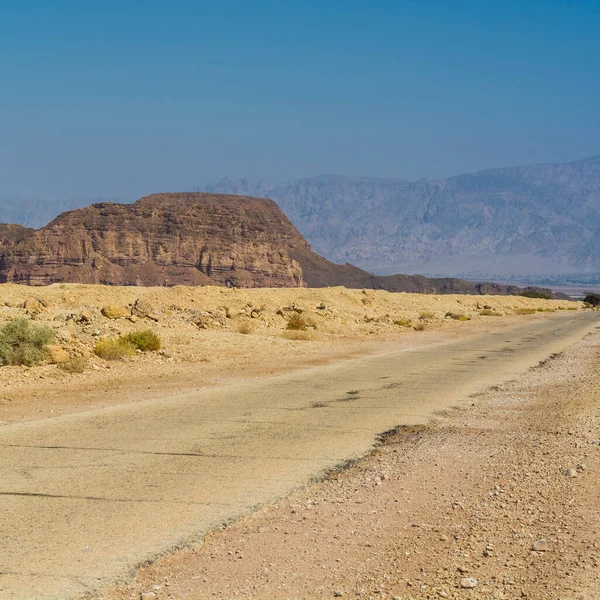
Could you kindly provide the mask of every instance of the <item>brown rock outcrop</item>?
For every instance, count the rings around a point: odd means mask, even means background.
[[[62,214],[46,226],[3,248],[0,255],[0,281],[31,284],[66,282],[156,286],[183,284],[188,285],[214,284],[241,287],[295,287],[305,285],[300,264],[291,257],[291,250],[303,247],[310,252],[308,244],[273,201],[246,197],[193,193],[174,193],[148,196],[130,205],[102,203]]]

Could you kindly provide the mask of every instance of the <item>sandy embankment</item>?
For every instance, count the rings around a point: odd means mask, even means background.
[[[94,407],[167,395],[180,390],[221,383],[236,378],[257,377],[361,355],[429,342],[469,332],[486,331],[505,326],[516,319],[544,318],[543,314],[515,315],[519,309],[553,310],[582,309],[582,303],[495,296],[441,296],[354,290],[342,288],[308,289],[253,289],[235,290],[213,287],[136,288],[66,284],[35,288],[6,284],[0,286],[0,323],[19,317],[27,317],[54,328],[58,344],[73,355],[83,355],[89,359],[89,366],[83,374],[67,373],[53,364],[30,368],[6,367],[0,369],[0,423],[45,418]],[[97,340],[139,329],[153,329],[161,336],[164,349],[161,353],[143,354],[127,361],[108,362],[94,356],[93,349]],[[139,299],[150,309],[151,317],[107,318],[101,314],[102,307],[109,305],[124,307],[129,311]],[[292,313],[300,313],[310,326],[302,339],[288,339],[287,320]],[[469,321],[456,321],[446,313],[469,316]],[[24,309],[27,300],[38,301],[39,307]],[[480,315],[487,309],[500,317]]]

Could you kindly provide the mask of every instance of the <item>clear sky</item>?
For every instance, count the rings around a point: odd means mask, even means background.
[[[180,190],[229,177],[265,178],[276,181],[326,173],[414,178],[455,174],[489,167],[574,159],[600,154],[600,0],[392,0],[162,1],[3,0],[0,4],[0,197],[112,197],[132,200],[149,192]]]

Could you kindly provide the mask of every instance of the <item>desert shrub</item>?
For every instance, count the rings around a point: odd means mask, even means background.
[[[535,313],[537,309],[529,308],[516,308],[514,312],[518,315],[530,315]]]
[[[519,295],[522,297],[524,297],[536,299],[549,299],[549,300],[553,299],[553,298],[552,294],[550,294],[538,291],[532,290],[526,290]]]
[[[469,321],[470,317],[462,313],[459,313],[447,312],[445,316],[454,320],[461,321]]]
[[[595,308],[596,307],[600,306],[600,294],[596,293],[587,293],[584,298],[584,302]]]
[[[308,324],[304,318],[301,314],[296,312],[292,312],[292,314],[288,317],[286,326],[287,330],[296,331],[306,331]]]
[[[576,307],[567,307],[568,308],[565,310],[571,311],[575,311],[579,309]]]
[[[70,373],[83,373],[87,368],[89,363],[87,359],[83,356],[74,356],[67,361],[58,365],[60,369]]]
[[[479,314],[482,316],[501,316],[501,314],[491,309],[482,309]]]
[[[119,360],[129,356],[135,355],[136,348],[133,345],[122,338],[108,338],[97,342],[94,349],[95,354],[101,358],[107,360]]]
[[[0,328],[0,365],[21,365],[32,366],[43,361],[47,355],[46,345],[54,339],[54,332],[49,327],[32,324],[28,319],[15,319]]]
[[[412,323],[410,319],[402,318],[401,318],[394,321],[394,324],[401,327],[411,327]]]
[[[253,327],[251,323],[247,321],[243,321],[245,322],[240,323],[238,327],[237,328],[237,332],[241,334],[246,335],[251,334],[253,331]]]
[[[158,335],[151,330],[142,330],[138,331],[132,332],[122,337],[121,340],[126,343],[143,352],[150,351],[158,351],[161,347],[161,341]]]
[[[419,319],[426,320],[430,320],[435,319],[435,315],[433,312],[429,311],[421,311],[419,315]]]
[[[283,333],[283,337],[290,340],[299,341],[311,341],[314,337],[312,333],[304,330],[288,330]]]

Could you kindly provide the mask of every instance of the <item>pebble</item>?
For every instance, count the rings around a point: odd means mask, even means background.
[[[565,470],[565,475],[570,478],[572,478],[577,477],[577,473],[576,469],[572,468],[570,468]]]
[[[532,546],[532,550],[538,552],[545,552],[549,550],[550,549],[550,545],[548,541],[543,539],[542,539],[535,541]]]
[[[459,583],[461,588],[467,589],[471,589],[476,587],[478,583],[478,580],[474,578],[470,577],[466,577],[461,579]]]

